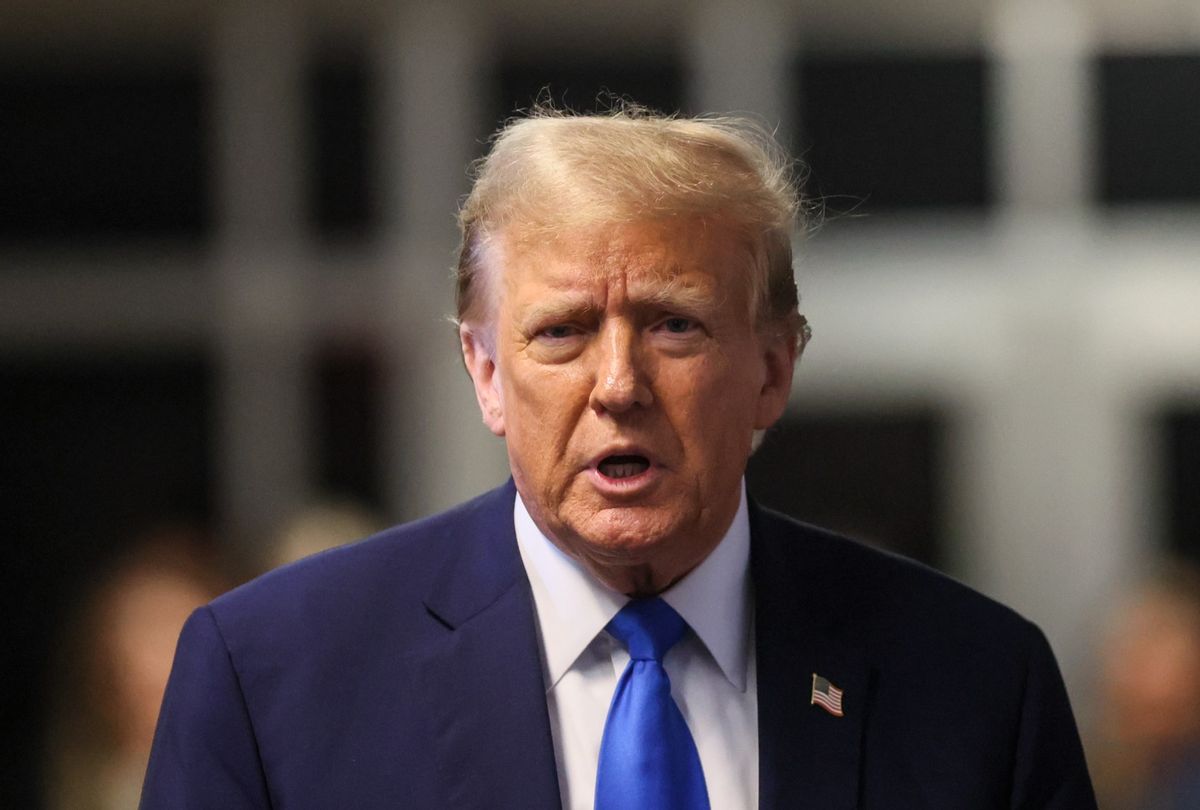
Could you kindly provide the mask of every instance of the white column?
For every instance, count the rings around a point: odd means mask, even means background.
[[[973,406],[960,450],[965,457],[959,489],[967,498],[969,519],[964,532],[969,581],[1039,623],[1051,640],[1073,693],[1086,696],[1087,672],[1105,602],[1129,564],[1139,539],[1126,531],[1137,494],[1130,490],[1126,463],[1130,442],[1129,425],[1110,384],[1110,363],[1100,331],[1109,327],[1095,319],[1090,276],[1102,262],[1091,243],[1094,234],[1087,224],[1049,215],[1027,218],[1008,230],[1001,266],[993,270],[1008,277],[1006,300],[999,301],[989,338],[1002,344],[1001,363],[975,382]]]
[[[446,319],[454,313],[451,269],[458,237],[454,217],[460,196],[468,190],[467,164],[480,153],[480,122],[488,100],[479,98],[481,22],[477,8],[453,0],[435,4],[404,4],[391,10],[379,32],[377,53],[380,70],[382,137],[378,146],[385,169],[383,222],[386,233],[382,254],[378,302],[388,341],[385,468],[385,495],[390,510],[399,518],[412,518],[444,508],[503,481],[508,474],[502,443],[483,429],[469,382],[460,360],[455,329]]]
[[[1091,32],[1085,9],[1078,0],[998,0],[993,7],[990,42],[996,62],[995,84],[996,138],[993,162],[1000,200],[1012,206],[1083,206],[1090,195],[1094,145],[1092,77],[1089,68]]]
[[[687,53],[692,81],[688,101],[696,112],[747,112],[760,116],[767,126],[779,128],[780,141],[786,143],[794,129],[791,66],[797,34],[791,8],[775,0],[747,0],[738,4],[720,0],[705,0],[695,6],[690,24]]]
[[[1129,560],[1131,539],[1123,531],[1130,506],[1120,459],[1129,439],[1121,415],[1103,381],[1104,363],[1087,305],[1095,263],[1085,211],[1092,194],[1095,151],[1093,78],[1090,71],[1093,34],[1087,6],[1079,0],[999,0],[992,6],[990,44],[996,63],[994,168],[1000,199],[1009,213],[1004,273],[1011,281],[1004,340],[1011,341],[1008,370],[980,394],[978,431],[970,448],[976,462],[972,485],[978,523],[967,540],[973,544],[974,578],[982,587],[1042,624],[1059,654],[1063,668],[1075,694],[1086,694],[1086,670],[1097,629],[1097,595],[1109,593]]]
[[[219,371],[219,498],[227,535],[242,544],[258,542],[308,494],[312,432],[309,418],[304,320],[307,312],[302,210],[303,106],[302,90],[303,30],[293,3],[246,0],[221,6],[213,41],[215,166],[217,227],[214,274],[218,315]]]

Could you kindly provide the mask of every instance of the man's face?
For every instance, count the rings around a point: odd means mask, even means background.
[[[787,404],[794,359],[794,340],[756,329],[751,318],[748,252],[726,227],[709,220],[629,223],[568,234],[548,244],[522,247],[501,239],[499,272],[492,279],[495,311],[489,342],[464,329],[463,347],[487,426],[505,438],[515,483],[536,523],[558,545],[612,587],[627,593],[653,593],[664,589],[704,559],[725,533],[736,511],[753,432],[773,425]]]

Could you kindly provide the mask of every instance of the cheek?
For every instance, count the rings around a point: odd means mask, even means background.
[[[660,388],[664,409],[684,443],[689,445],[693,454],[706,460],[707,465],[717,461],[727,461],[743,453],[748,455],[750,437],[753,431],[757,386],[752,367],[734,365],[719,359],[706,358],[702,363],[691,364],[686,368],[675,369],[660,379],[664,383]]]
[[[509,377],[509,398],[508,407],[514,408],[526,418],[554,421],[577,409],[581,403],[586,404],[590,389],[582,373],[570,366],[557,366],[541,367],[531,372],[518,368]]]
[[[674,396],[692,401],[694,409],[706,419],[715,423],[728,425],[732,422],[751,420],[753,410],[749,406],[757,401],[757,395],[762,385],[761,376],[752,358],[742,359],[717,356],[703,358],[674,376],[671,386]]]
[[[580,411],[587,406],[590,388],[579,373],[566,367],[542,370],[534,374],[513,374],[509,376],[506,406],[506,418],[510,448],[517,450],[530,461],[536,458],[543,460],[542,467],[561,457],[569,443],[580,418]]]

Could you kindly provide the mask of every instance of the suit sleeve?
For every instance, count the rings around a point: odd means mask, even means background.
[[[1094,810],[1097,806],[1077,729],[1064,684],[1052,651],[1043,633],[1034,626],[1017,742],[1011,807],[1015,810]]]
[[[271,807],[255,735],[237,675],[227,647],[210,608],[204,606],[193,613],[182,630],[158,722],[140,805],[140,810],[260,810]]]

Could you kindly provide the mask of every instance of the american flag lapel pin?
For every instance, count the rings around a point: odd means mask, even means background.
[[[842,703],[843,691],[832,684],[828,679],[813,673],[813,681],[810,705],[819,705],[830,714],[836,717],[843,717],[844,713]]]

